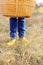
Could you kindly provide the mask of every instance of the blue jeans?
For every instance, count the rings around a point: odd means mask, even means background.
[[[18,29],[18,36],[21,37],[25,37],[25,18],[19,18],[21,17],[17,18],[16,17],[14,18],[10,18],[10,37],[15,38],[16,38],[16,34],[17,36],[16,32]]]

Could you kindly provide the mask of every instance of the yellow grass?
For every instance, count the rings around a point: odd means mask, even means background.
[[[27,33],[26,38],[28,41],[29,42],[24,41],[22,42],[17,39],[16,43],[12,46],[11,47],[7,47],[4,45],[10,41],[9,30],[9,24],[8,19],[2,16],[2,18],[0,15],[0,65],[43,65],[43,15],[38,16],[38,15],[34,16],[33,16],[28,19],[26,19],[26,35]]]
[[[40,7],[39,10],[40,13],[43,13],[43,7]]]
[[[39,8],[34,11],[36,12],[43,13],[43,7],[39,7]]]

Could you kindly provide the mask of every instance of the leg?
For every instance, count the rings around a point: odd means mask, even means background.
[[[25,18],[18,18],[18,29],[19,41],[20,43],[24,43],[24,46],[28,44],[25,43],[28,43],[27,39],[25,37],[26,33],[25,35]]]
[[[17,18],[10,18],[10,37],[12,38],[16,38],[16,34],[17,26]]]
[[[17,18],[10,18],[10,37],[13,39],[11,41],[7,43],[7,46],[12,46],[16,41],[16,36],[17,24]]]
[[[23,18],[18,18],[18,33],[19,37],[25,37],[25,19]]]

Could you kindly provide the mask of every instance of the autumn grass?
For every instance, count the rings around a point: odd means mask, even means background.
[[[26,40],[27,38],[28,42],[23,42],[25,41],[21,42],[18,38],[16,42],[13,46],[9,47],[6,47],[5,44],[10,41],[9,28],[9,19],[5,17],[1,16],[0,17],[0,22],[1,20],[0,25],[0,65],[43,65],[43,15],[38,16],[40,15],[35,15],[37,16],[33,16],[27,19],[26,20]]]

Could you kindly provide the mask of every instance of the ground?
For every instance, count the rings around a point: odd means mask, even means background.
[[[43,65],[43,15],[35,15],[27,19],[26,20],[26,37],[28,41],[29,42],[22,42],[24,43],[20,42],[19,41],[18,39],[14,45],[10,47],[6,47],[5,44],[10,41],[10,39],[9,32],[10,34],[9,29],[10,31],[9,26],[9,19],[0,15],[0,65]]]

